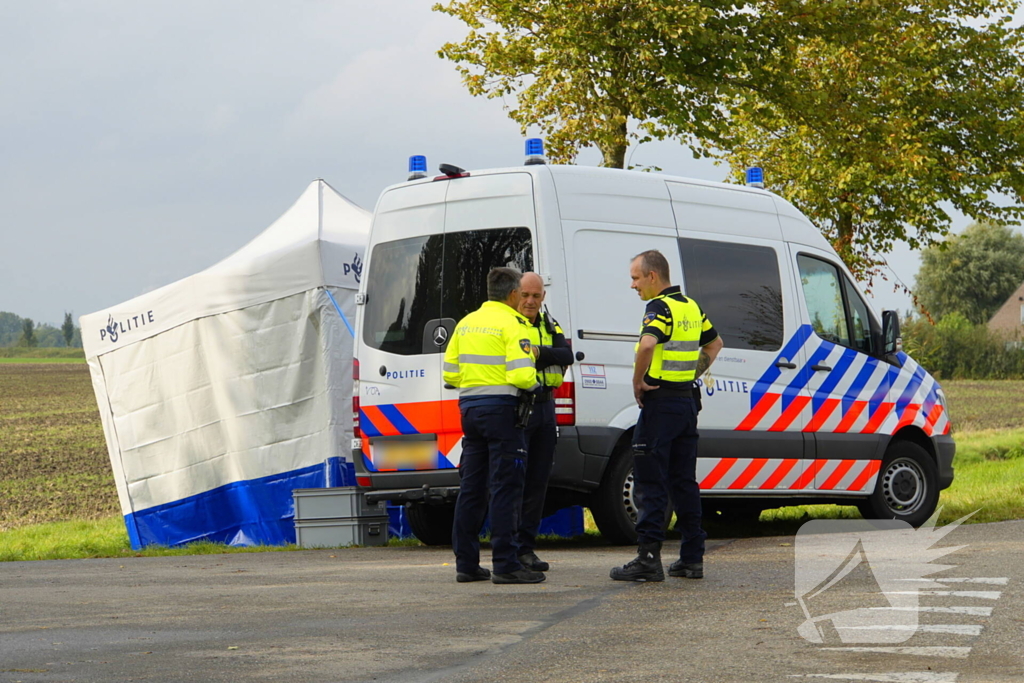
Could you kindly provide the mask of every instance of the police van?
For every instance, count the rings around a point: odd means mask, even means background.
[[[559,436],[545,513],[576,503],[589,507],[600,532],[614,544],[636,541],[630,438],[639,413],[631,389],[633,354],[645,305],[630,288],[629,265],[634,254],[658,248],[669,260],[672,282],[699,303],[724,340],[724,349],[699,383],[702,400],[697,475],[707,513],[744,517],[771,507],[822,502],[856,505],[867,518],[897,518],[918,526],[934,512],[940,491],[952,483],[954,449],[944,394],[935,378],[900,349],[897,315],[889,310],[878,316],[823,235],[792,204],[760,188],[614,169],[547,165],[535,153],[524,166],[471,172],[442,164],[440,176],[426,177],[423,157],[413,157],[415,179],[384,189],[374,212],[356,318],[353,458],[357,481],[374,498],[406,504],[410,527],[427,544],[450,544],[461,440],[457,391],[443,385],[442,357],[456,322],[486,300],[485,276],[489,268],[508,265],[541,274],[547,289],[546,304],[571,341],[577,361],[554,396]]]

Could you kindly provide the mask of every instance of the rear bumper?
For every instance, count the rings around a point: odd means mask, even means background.
[[[384,500],[396,503],[421,502],[432,504],[441,504],[454,503],[459,491],[459,479],[458,470],[453,468],[436,470],[385,472],[370,472],[363,465],[360,451],[353,451],[352,461],[354,462],[356,475],[359,480],[369,479],[370,486],[360,486],[366,493],[366,501],[372,504]]]
[[[948,488],[951,484],[954,478],[954,470],[953,463],[956,447],[953,437],[949,435],[941,435],[933,437],[935,448],[938,471],[939,486],[940,490]]]

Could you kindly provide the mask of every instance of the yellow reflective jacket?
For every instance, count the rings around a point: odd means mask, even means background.
[[[503,302],[488,301],[458,322],[445,353],[443,372],[444,381],[460,389],[460,396],[517,395],[519,389],[532,390],[538,386],[527,321]]]
[[[685,383],[694,381],[700,352],[702,336],[713,330],[711,323],[696,302],[682,295],[675,286],[650,300],[663,302],[669,309],[669,316],[656,315],[649,311],[645,316],[640,335],[651,334],[659,339],[647,375],[654,380],[672,383]],[[713,341],[715,335],[704,342]]]
[[[532,325],[527,319],[527,327],[531,344],[539,346],[552,346],[554,334],[564,334],[557,322],[543,311],[538,312],[539,325]],[[563,382],[564,368],[558,365],[552,365],[539,370],[537,380],[543,386],[551,388],[559,388]],[[552,330],[549,331],[548,324],[549,318]]]

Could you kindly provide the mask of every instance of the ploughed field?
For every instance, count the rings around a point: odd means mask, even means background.
[[[119,514],[119,505],[87,364],[18,363],[0,365],[0,531],[45,522],[97,519]],[[1024,428],[1024,381],[978,381],[943,381],[955,433]]]

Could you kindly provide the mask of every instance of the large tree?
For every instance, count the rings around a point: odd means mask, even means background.
[[[547,155],[557,162],[570,163],[580,148],[595,146],[602,151],[604,166],[623,168],[630,138],[641,141],[673,135],[688,139],[719,139],[726,99],[721,87],[739,68],[746,48],[741,29],[747,20],[736,13],[732,1],[668,2],[661,0],[517,0],[454,0],[433,8],[463,20],[471,29],[463,42],[445,44],[438,54],[455,62],[470,93],[494,98],[515,95],[517,103],[508,113],[525,130],[536,125],[547,138]],[[661,121],[672,112],[671,127]]]
[[[926,248],[922,254],[922,263],[916,279],[916,290],[919,302],[933,317],[938,318],[957,312],[976,324],[985,323],[1005,301],[1024,281],[1024,235],[1007,227],[975,222],[961,234],[951,236],[943,243]]]
[[[870,273],[897,240],[918,249],[950,230],[949,206],[975,219],[1013,219],[1022,215],[1021,195],[1024,190],[1024,58],[1024,32],[1009,22],[1018,0],[891,0],[882,6],[872,2],[797,2],[768,0],[761,9],[787,21],[761,24],[771,47],[750,63],[750,88],[737,90],[731,105],[730,125],[716,144],[737,174],[747,165],[765,166],[766,186],[792,201],[818,226],[850,266],[861,274]]]
[[[818,225],[855,272],[870,272],[897,239],[924,246],[948,231],[950,222],[942,201],[975,218],[1010,218],[1021,214],[1020,196],[1024,189],[1024,108],[1022,30],[1008,23],[1020,0],[891,0],[887,2],[816,0],[631,0],[519,0],[454,0],[434,8],[466,21],[471,30],[464,41],[443,46],[439,55],[456,62],[471,93],[491,97],[516,96],[509,114],[524,130],[535,125],[549,138],[549,157],[569,163],[581,147],[598,146],[606,166],[623,167],[628,142],[674,136],[700,154],[726,158],[737,175],[748,165],[764,165],[768,187],[794,202]],[[1010,194],[1010,203],[991,200],[998,193]]]

